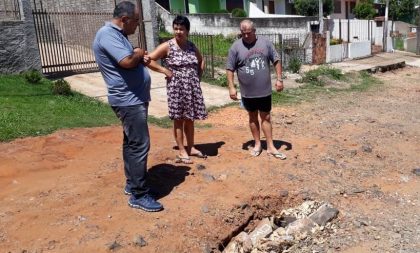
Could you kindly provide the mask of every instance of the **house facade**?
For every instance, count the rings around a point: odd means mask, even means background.
[[[334,0],[334,7],[333,11],[330,16],[331,19],[354,19],[355,17],[353,11],[356,6],[356,4],[361,0]],[[377,13],[378,16],[384,15],[384,4],[382,3],[378,0],[374,0],[374,8],[376,9]]]
[[[334,8],[330,16],[331,19],[353,19],[354,17],[353,10],[357,4],[358,0],[334,0]]]
[[[267,14],[295,14],[293,4],[293,0],[155,0],[156,4],[157,3],[167,10],[173,13],[187,13],[191,14],[206,13],[214,13],[220,10],[226,10],[230,12],[235,8],[239,8],[243,9],[249,14],[250,3],[254,4],[263,12]]]

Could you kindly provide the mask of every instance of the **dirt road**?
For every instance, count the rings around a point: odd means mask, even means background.
[[[124,182],[121,155],[121,130],[120,126],[59,131],[48,136],[22,139],[0,145],[0,252],[166,252],[214,252],[222,247],[224,241],[250,219],[258,219],[309,199],[330,202],[340,211],[336,230],[323,242],[302,244],[295,252],[393,252],[415,253],[420,250],[420,197],[420,177],[413,172],[420,164],[420,69],[407,67],[402,70],[376,75],[385,83],[365,93],[351,92],[334,95],[325,94],[312,102],[274,109],[273,115],[275,144],[288,155],[288,160],[281,161],[268,157],[264,151],[258,158],[251,157],[245,149],[251,138],[246,121],[246,114],[241,108],[229,107],[213,113],[205,123],[211,123],[213,128],[196,130],[197,146],[211,156],[206,160],[195,160],[195,165],[183,166],[173,163],[176,152],[170,130],[151,126],[150,178],[166,210],[158,213],[147,213],[127,207],[127,197],[123,193]]]

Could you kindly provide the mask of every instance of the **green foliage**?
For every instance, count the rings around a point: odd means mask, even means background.
[[[339,94],[345,92],[362,92],[367,91],[375,87],[381,83],[381,81],[366,72],[349,73],[345,75],[339,74],[334,70],[324,70],[329,68],[323,68],[325,69],[319,72],[330,72],[334,76],[338,75],[342,79],[351,84],[349,88],[344,89],[340,89],[328,88],[322,86],[316,85],[309,83],[303,85],[297,88],[287,89],[280,93],[276,92],[273,92],[272,97],[272,101],[274,105],[299,103],[305,101],[310,101],[314,99],[327,94],[329,96],[332,94]],[[313,71],[311,76],[316,76]]]
[[[295,0],[294,2],[294,6],[298,15],[309,16],[318,16],[319,14],[319,1],[317,0]],[[324,17],[328,16],[332,11],[334,7],[333,4],[333,0],[323,0],[323,13]]]
[[[296,56],[292,57],[289,61],[288,68],[293,73],[297,73],[299,72],[302,65],[302,63],[300,59],[297,57]]]
[[[247,13],[245,12],[246,11],[240,8],[236,8],[234,9],[233,9],[231,13],[233,17],[247,17]]]
[[[119,123],[118,119],[108,105],[91,98],[76,93],[72,96],[59,96],[53,95],[51,89],[52,83],[49,79],[45,79],[37,85],[32,85],[26,82],[24,76],[14,75],[0,75],[0,102],[1,106],[0,115],[0,141],[7,141],[21,137],[45,135],[53,132],[59,129],[81,127],[92,127],[110,125]]]
[[[218,76],[215,81],[215,83],[219,86],[224,87],[228,87],[228,83],[227,76],[226,74],[221,74],[223,75]]]
[[[373,0],[360,0],[356,5],[353,11],[354,14],[356,18],[361,19],[372,19],[376,15],[376,11],[373,4]]]
[[[215,78],[203,78],[203,81],[210,84],[222,87],[228,87],[227,77],[226,74],[222,74]]]
[[[394,38],[395,40],[395,49],[403,51],[404,49],[404,41],[402,37],[396,37]]]
[[[415,15],[416,9],[415,11],[414,7],[416,4],[416,0],[390,0],[389,3],[389,18],[395,21],[403,21],[409,23],[413,23],[415,19]],[[385,0],[382,0],[382,3],[385,3]]]
[[[302,82],[317,86],[324,86],[324,85],[323,81],[318,77],[322,76],[325,76],[334,80],[340,80],[344,79],[344,76],[340,69],[324,66],[322,66],[316,69],[312,70],[311,70],[305,73],[302,78]]]
[[[225,9],[219,9],[214,12],[216,13],[230,13]]]
[[[70,86],[68,82],[63,79],[59,79],[52,83],[52,93],[55,95],[60,95],[67,96],[72,95],[71,87]]]
[[[342,39],[338,39],[332,38],[330,41],[330,45],[336,45],[344,43],[343,42],[343,40]]]
[[[23,73],[24,78],[30,83],[33,84],[37,84],[42,80],[43,76],[39,71],[35,70],[30,70],[28,71]]]

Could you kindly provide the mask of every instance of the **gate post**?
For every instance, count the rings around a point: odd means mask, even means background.
[[[325,63],[326,59],[326,38],[322,35],[324,34],[317,33],[313,33],[312,36],[312,47],[313,51],[312,56],[312,64],[321,64]]]
[[[32,69],[41,70],[41,61],[36,36],[34,22],[31,10],[30,0],[19,0],[20,14],[20,20],[14,20],[0,21],[0,44],[5,45],[4,49],[0,50],[0,73],[17,73]]]
[[[25,43],[26,44],[25,55],[26,69],[34,69],[41,70],[42,66],[41,61],[40,54],[37,41],[35,26],[33,17],[32,12],[32,8],[29,0],[20,0],[22,19],[24,22]]]
[[[139,0],[137,1],[141,1],[142,12],[143,16],[143,22],[144,32],[146,43],[146,48],[148,51],[152,51],[158,44],[158,25],[156,15],[156,8],[155,1],[153,0]]]
[[[420,55],[420,25],[418,25],[416,29],[416,42],[417,40],[416,49],[416,55]],[[418,7],[419,8],[420,10],[420,7]]]

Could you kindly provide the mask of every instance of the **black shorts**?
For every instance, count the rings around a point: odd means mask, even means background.
[[[272,96],[270,95],[265,97],[251,98],[242,97],[241,99],[244,107],[248,112],[260,111],[265,112],[270,112],[272,107]]]

